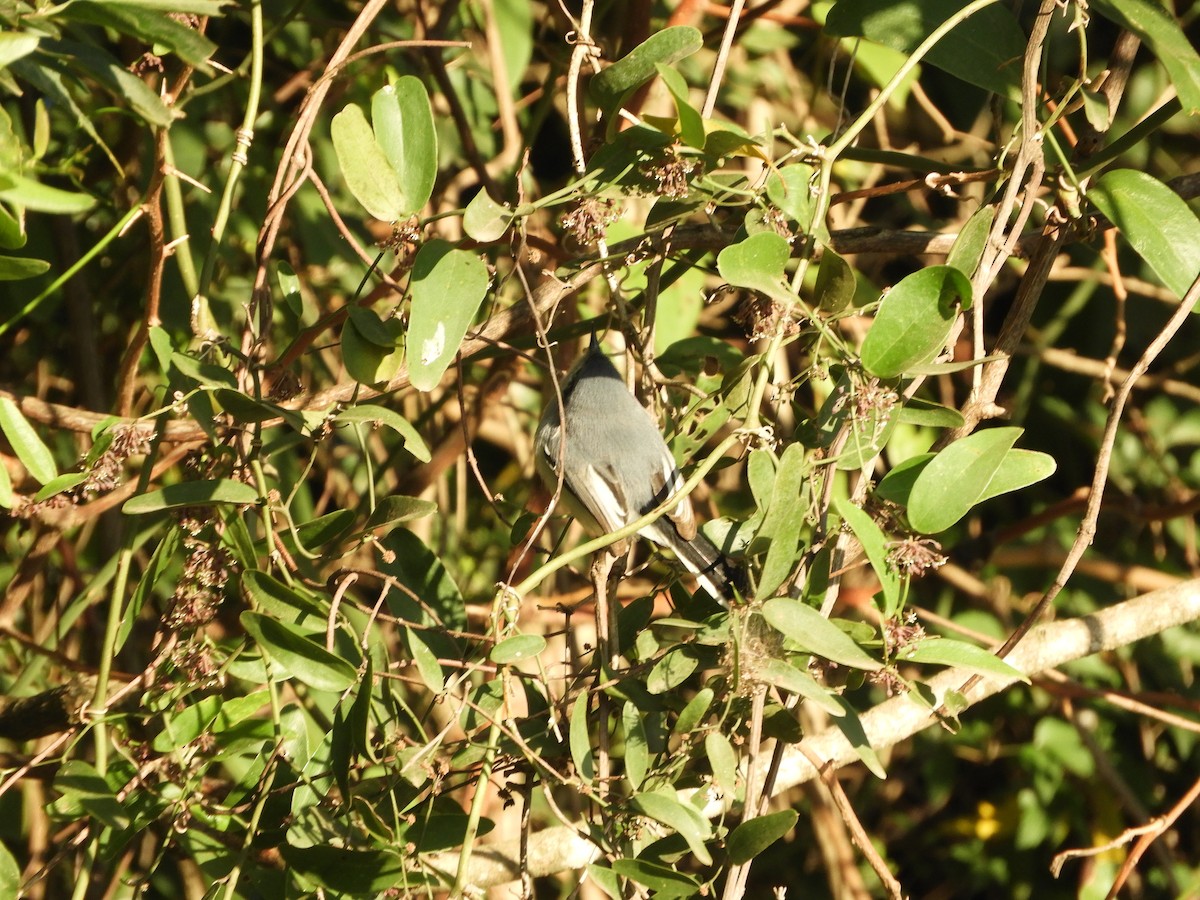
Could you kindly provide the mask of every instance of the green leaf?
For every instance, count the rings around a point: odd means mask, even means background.
[[[0,463],[0,507],[7,509],[12,509],[15,502],[15,496],[12,490],[11,480],[6,466]]]
[[[153,749],[160,753],[166,753],[181,748],[207,731],[216,719],[222,708],[222,698],[218,696],[208,696],[177,711],[172,711],[163,716],[163,730],[156,735],[152,744]]]
[[[410,285],[412,297],[407,340],[409,373],[412,384],[419,390],[429,391],[436,387],[452,361],[488,290],[489,277],[485,263],[475,254],[455,249],[447,241],[431,240],[420,248],[414,261]]]
[[[936,455],[931,452],[911,457],[898,464],[889,471],[875,489],[875,497],[907,507],[912,488],[921,472]]]
[[[907,373],[913,366],[928,363],[945,349],[946,342],[959,311],[959,301],[963,309],[970,307],[972,291],[970,282],[959,269],[948,266],[932,266],[913,273],[894,286],[885,296],[862,346],[861,355],[864,368],[877,377],[891,379]]]
[[[65,18],[110,28],[149,44],[158,44],[177,55],[188,64],[207,74],[213,73],[207,61],[216,50],[216,45],[198,31],[172,18],[166,13],[110,0],[102,3],[91,0],[75,0],[63,7]]]
[[[497,202],[492,199],[485,188],[481,187],[468,204],[463,217],[463,228],[465,233],[475,240],[484,243],[495,241],[502,237],[515,217],[514,211],[505,205]]]
[[[73,472],[55,477],[45,484],[34,496],[34,501],[39,502],[69,490],[86,481],[89,476],[89,472]]]
[[[700,49],[703,44],[703,37],[699,30],[690,26],[672,26],[655,33],[627,55],[593,77],[589,89],[591,96],[602,110],[610,113],[631,92],[652,78],[656,73],[658,64],[669,66]]]
[[[399,524],[427,516],[437,512],[437,503],[428,500],[401,495],[390,495],[380,499],[366,522],[366,531],[384,527],[392,528]]]
[[[1003,660],[975,645],[947,638],[927,638],[918,644],[904,649],[898,653],[898,659],[910,662],[937,664],[963,668],[980,674],[1008,679],[1013,678],[1029,683],[1029,678]]]
[[[690,105],[687,84],[683,77],[675,70],[658,62],[656,71],[672,96],[676,107],[678,122],[678,132],[680,140],[686,145],[698,149],[703,149],[706,141],[706,134],[704,122],[698,111]]]
[[[682,735],[688,734],[696,728],[705,717],[713,701],[715,694],[711,688],[706,687],[699,690],[686,705],[679,715],[673,727],[673,731]]]
[[[927,62],[967,82],[1004,96],[1018,86],[1027,38],[1012,12],[1002,4],[994,4],[979,11],[950,31],[924,58]],[[827,34],[842,37],[860,36],[906,54],[910,53],[941,24],[959,12],[964,5],[962,0],[908,0],[902,3],[881,3],[876,0],[839,0],[828,13],[825,30]]]
[[[973,274],[979,263],[986,248],[987,240],[995,215],[995,207],[987,204],[974,212],[955,239],[946,260],[946,265],[956,268],[969,278]]]
[[[590,783],[595,774],[595,766],[590,743],[588,712],[589,694],[585,691],[581,691],[576,698],[572,708],[569,731],[569,743],[572,760],[579,777]]]
[[[989,483],[999,470],[1005,458],[1024,429],[1005,426],[974,433],[946,447],[927,463],[916,479],[909,496],[908,519],[917,532],[936,534],[946,530],[961,519],[984,495]]]
[[[165,12],[186,13],[192,13],[205,16],[217,16],[222,14],[222,7],[231,5],[235,0],[117,0],[121,6],[160,10]]]
[[[228,414],[239,424],[261,423],[281,419],[298,432],[305,432],[305,419],[298,411],[286,409],[272,402],[253,397],[238,391],[220,387],[214,393],[214,397],[224,410]]]
[[[539,656],[546,648],[547,644],[545,638],[537,634],[520,634],[506,639],[497,644],[489,654],[489,660],[499,665],[508,665],[522,660]]]
[[[54,778],[53,789],[62,795],[62,800],[75,804],[107,826],[120,831],[129,828],[131,824],[131,816],[124,808],[113,789],[93,766],[80,760],[69,760],[61,766]]]
[[[794,302],[797,298],[783,282],[784,272],[790,253],[790,248],[785,238],[775,232],[760,232],[722,250],[717,259],[718,270],[722,278],[731,285],[748,288],[788,303]]]
[[[132,497],[122,505],[122,511],[127,515],[138,515],[163,511],[168,509],[191,506],[205,506],[226,503],[241,505],[256,505],[260,501],[256,490],[248,484],[227,479],[185,482],[169,486]]]
[[[681,646],[670,650],[655,664],[646,680],[646,689],[653,694],[661,694],[674,689],[687,680],[696,669],[699,663],[694,649],[688,646]]]
[[[813,200],[811,188],[811,180],[815,170],[808,163],[795,162],[781,168],[773,169],[767,178],[766,187],[767,196],[771,203],[784,213],[794,222],[806,230],[812,222]],[[824,254],[829,255],[832,251],[826,250]]]
[[[8,174],[6,183],[0,190],[0,200],[26,209],[53,214],[69,215],[88,211],[96,205],[96,200],[89,195],[68,191],[42,184],[32,179],[16,174]]]
[[[175,114],[152,88],[132,73],[114,57],[105,51],[84,43],[65,40],[44,40],[41,49],[53,54],[63,56],[75,67],[88,73],[115,97],[125,100],[148,124],[167,128],[174,120]]]
[[[422,80],[407,74],[376,92],[372,99],[372,121],[374,136],[399,184],[402,194],[400,218],[420,211],[430,198],[438,170],[438,143],[429,97]]]
[[[981,503],[996,496],[1018,490],[1046,479],[1056,471],[1057,464],[1054,458],[1045,453],[1012,447],[1004,457],[999,467],[976,502]]]
[[[693,855],[701,865],[712,865],[712,858],[705,844],[712,836],[711,823],[694,807],[666,794],[645,792],[637,794],[632,798],[631,805],[635,811],[657,821],[680,834],[685,840]]]
[[[626,701],[622,709],[622,724],[625,740],[624,752],[625,776],[635,790],[641,786],[645,779],[649,766],[650,760],[646,734],[642,719],[644,715],[632,701]]]
[[[431,648],[422,633],[415,629],[409,628],[404,631],[405,642],[412,656],[422,680],[429,689],[436,694],[441,694],[446,688],[445,674],[436,654]]]
[[[911,398],[896,413],[897,421],[914,425],[937,428],[956,428],[962,426],[965,421],[961,413],[954,409],[919,398]]]
[[[23,222],[12,215],[2,206],[0,206],[0,248],[7,250],[15,250],[23,248],[27,242],[27,235],[24,229]]]
[[[891,618],[898,610],[901,600],[901,579],[888,563],[888,539],[870,515],[844,498],[837,497],[833,500],[835,508],[842,520],[849,525],[862,546],[880,583],[884,599],[882,614],[885,619]]]
[[[819,266],[814,292],[817,304],[821,311],[827,314],[834,314],[842,312],[852,304],[857,290],[857,280],[851,266],[841,257],[827,247],[823,252]]]
[[[727,851],[731,860],[736,866],[748,863],[773,844],[791,831],[798,819],[798,812],[788,809],[750,819],[741,823],[730,833],[727,843]]]
[[[354,850],[324,845],[298,847],[282,842],[279,851],[290,869],[300,874],[314,885],[344,896],[374,895],[396,888],[417,889],[416,881],[421,882],[421,876],[413,872],[402,854],[388,850]]]
[[[1182,298],[1200,272],[1200,221],[1185,201],[1166,186],[1145,172],[1128,169],[1117,169],[1105,173],[1087,192],[1088,198],[1117,226],[1133,248],[1149,265],[1167,287]]]
[[[827,659],[853,668],[873,671],[882,668],[882,664],[872,658],[842,630],[815,610],[798,600],[789,598],[774,598],[763,604],[762,613],[767,622],[806,651]]]
[[[431,456],[429,448],[414,426],[395,411],[381,405],[364,403],[341,411],[333,418],[336,423],[369,423],[374,427],[384,426],[393,430],[401,437],[404,448],[421,462],[430,462]]]
[[[612,868],[617,874],[643,885],[653,891],[655,897],[664,900],[697,896],[700,891],[700,884],[690,877],[664,865],[639,859],[616,859],[611,864]]]
[[[835,717],[831,720],[843,734],[860,759],[872,773],[881,779],[886,779],[886,771],[876,752],[870,745],[857,712],[844,697],[835,696],[835,701],[844,708],[842,717]]]
[[[775,475],[771,501],[762,525],[755,539],[768,542],[768,548],[759,579],[757,597],[761,599],[773,595],[790,573],[797,559],[799,541],[808,509],[805,482],[812,469],[805,449],[799,442],[788,445],[785,449]]]
[[[1155,0],[1095,0],[1088,6],[1137,35],[1150,49],[1163,65],[1176,88],[1184,110],[1192,117],[1200,113],[1200,57],[1192,41],[1181,28],[1180,20]]]
[[[231,371],[208,362],[203,362],[192,357],[178,352],[172,352],[170,359],[172,367],[185,376],[192,379],[203,387],[226,388],[237,391],[237,380]]]
[[[21,886],[21,870],[13,856],[4,844],[0,844],[0,897],[18,897]]]
[[[298,628],[256,612],[244,611],[239,618],[247,633],[270,655],[271,660],[293,677],[317,690],[340,693],[347,690],[357,682],[356,668],[344,659],[330,652],[307,636]]]
[[[758,678],[783,690],[814,702],[831,715],[838,716],[845,714],[843,708],[834,700],[830,691],[821,685],[805,671],[782,660],[771,658],[755,672]]]
[[[360,317],[359,322],[351,315],[343,325],[341,336],[341,353],[347,372],[354,380],[364,384],[386,384],[397,374],[403,361],[402,335],[403,323],[398,319],[389,319],[386,323],[380,322],[386,329],[394,349],[387,349],[378,343],[378,338],[373,330],[368,329],[368,334],[377,339],[373,341],[359,326],[371,320],[367,317]]]
[[[401,345],[402,332],[397,326],[401,323],[393,317],[385,321],[373,310],[353,304],[348,309],[348,318],[354,325],[363,339],[384,350],[391,350]]]
[[[406,208],[408,199],[396,173],[392,168],[384,151],[379,145],[363,110],[355,104],[349,104],[334,116],[331,125],[331,135],[338,161],[348,188],[361,205],[374,217],[386,222],[392,222],[407,216],[411,211]]]
[[[287,585],[260,570],[248,569],[241,576],[241,586],[248,596],[255,611],[266,614],[276,620],[302,624],[307,617],[323,625],[328,612],[328,605],[323,605],[310,593],[303,589]]]
[[[711,731],[705,735],[704,748],[712,771],[715,784],[729,797],[735,796],[737,786],[738,766],[737,755],[728,737],[717,731]]]
[[[32,477],[40,484],[47,484],[58,476],[58,471],[52,454],[13,401],[9,398],[4,397],[0,399],[0,429],[4,434],[18,458]]]
[[[37,47],[40,40],[39,36],[26,32],[2,32],[0,36],[0,69],[6,68],[15,61],[32,53]]]

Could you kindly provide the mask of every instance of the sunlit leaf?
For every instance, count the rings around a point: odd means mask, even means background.
[[[660,64],[668,66],[697,51],[703,44],[703,38],[699,30],[690,26],[681,25],[669,27],[655,33],[624,57],[603,70],[592,79],[589,88],[591,95],[601,109],[612,110],[628,93],[642,85],[656,74],[656,66]]]
[[[174,508],[192,506],[205,506],[226,503],[240,505],[256,505],[260,499],[255,489],[248,484],[228,479],[214,480],[183,482],[132,497],[122,505],[122,511],[128,515],[138,515],[162,511]]]
[[[945,349],[947,339],[960,310],[971,306],[971,284],[962,272],[950,266],[932,266],[918,271],[902,279],[885,296],[863,343],[861,351],[863,366],[872,374],[882,378],[895,378],[907,373],[912,366],[930,362]]]
[[[1120,229],[1122,234],[1170,290],[1182,298],[1200,272],[1200,220],[1184,200],[1169,188],[1145,172],[1129,169],[1117,169],[1105,173],[1087,192],[1088,198]]]
[[[774,598],[763,604],[762,613],[767,622],[806,651],[853,668],[873,671],[882,668],[882,664],[868,655],[850,636],[815,610],[795,599],[787,598]]]
[[[407,74],[376,92],[372,99],[372,126],[375,138],[397,179],[402,193],[400,217],[420,211],[430,199],[438,168],[438,141],[428,94],[422,80]]]
[[[748,863],[774,843],[789,833],[798,819],[798,812],[788,809],[750,819],[739,824],[731,833],[727,841],[727,850],[731,860],[736,866]]]
[[[407,340],[409,374],[413,385],[423,391],[432,391],[456,356],[460,345],[488,291],[489,277],[485,263],[475,254],[454,248],[447,241],[433,240],[420,247],[413,265],[411,283],[412,301]]]
[[[58,471],[52,453],[42,441],[20,410],[10,398],[0,396],[0,428],[18,458],[32,477],[41,484],[46,484],[58,476]]]
[[[333,692],[342,692],[350,688],[357,680],[356,668],[346,660],[330,652],[310,638],[297,627],[280,622],[268,616],[247,610],[239,616],[243,627],[269,655],[271,660],[293,677],[317,690]]]

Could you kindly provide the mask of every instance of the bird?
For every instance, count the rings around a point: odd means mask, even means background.
[[[683,487],[683,478],[656,422],[629,390],[593,332],[589,348],[560,383],[561,409],[557,397],[551,397],[540,419],[535,438],[535,454],[538,472],[551,491],[556,490],[561,476],[563,498],[572,514],[591,532],[598,535],[612,532],[647,514]],[[739,570],[715,545],[699,532],[691,501],[686,496],[637,533],[660,547],[670,549],[714,599],[726,606],[742,583]],[[614,553],[625,553],[629,545],[623,541],[613,546]]]

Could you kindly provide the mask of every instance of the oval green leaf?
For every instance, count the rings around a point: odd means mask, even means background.
[[[653,819],[678,833],[684,838],[693,854],[702,865],[711,865],[712,858],[704,842],[712,836],[711,823],[694,807],[666,794],[652,793],[639,793],[633,797],[631,804],[638,813]]]
[[[913,484],[909,497],[908,516],[910,522],[917,531],[927,534],[936,534],[946,530],[960,520],[983,497],[988,486],[1003,464],[1004,459],[1024,430],[1016,427],[1003,427],[974,433],[946,447],[925,465]]]
[[[332,653],[306,636],[300,629],[254,611],[244,611],[239,618],[247,633],[269,654],[271,659],[293,677],[317,690],[341,693],[354,685],[357,679],[357,669],[346,660]]]
[[[395,411],[377,404],[362,404],[341,411],[334,418],[335,422],[348,423],[368,422],[374,427],[385,426],[393,430],[401,437],[404,448],[421,462],[429,462],[431,458],[429,448],[414,426]]]
[[[546,648],[547,644],[545,638],[536,634],[521,634],[505,639],[494,647],[489,655],[491,661],[499,665],[511,664],[522,660],[539,656]]]
[[[1110,221],[1116,225],[1134,249],[1173,293],[1182,298],[1200,272],[1200,221],[1185,201],[1169,188],[1148,174],[1137,170],[1117,169],[1105,173],[1087,193],[1088,197]]]
[[[738,767],[737,755],[728,737],[717,731],[711,731],[705,736],[704,747],[712,771],[715,784],[729,797],[735,796]]]
[[[438,143],[429,96],[421,79],[408,75],[398,78],[394,84],[383,87],[372,97],[372,121],[374,136],[398,181],[402,196],[401,203],[402,216],[420,212],[431,196],[438,169]]]
[[[873,519],[863,510],[840,496],[834,499],[835,509],[845,523],[849,525],[862,546],[880,583],[884,599],[882,613],[885,620],[897,613],[901,600],[901,582],[897,573],[888,564],[888,538]]]
[[[700,891],[700,884],[690,877],[664,865],[637,859],[617,859],[612,862],[612,870],[618,874],[654,891],[654,896],[663,900],[697,896]]]
[[[783,690],[814,702],[831,715],[840,717],[844,713],[843,709],[833,698],[831,693],[806,672],[780,659],[769,659],[757,672],[758,678]]]
[[[172,485],[131,498],[121,508],[126,515],[137,515],[158,512],[168,509],[189,506],[202,506],[226,503],[241,505],[255,505],[260,501],[256,490],[248,484],[227,479],[188,482]]]
[[[22,280],[43,274],[51,268],[50,262],[34,258],[0,256],[0,281],[9,281]]]
[[[393,346],[397,349],[386,349],[366,336],[352,316],[343,325],[341,336],[341,348],[343,360],[348,374],[356,381],[366,384],[386,384],[398,373],[404,357],[403,349],[397,346],[400,342],[402,323],[398,320],[389,320],[389,328],[394,330]]]
[[[763,606],[762,613],[767,622],[806,651],[838,663],[854,668],[872,671],[882,668],[882,664],[871,657],[843,631],[815,610],[798,600],[789,598],[776,598],[767,601]]]
[[[468,204],[463,217],[463,228],[466,234],[478,242],[490,242],[498,240],[507,230],[515,215],[514,211],[508,207],[493,200],[482,186]]]
[[[1018,670],[986,650],[972,644],[947,638],[928,638],[900,652],[898,658],[905,661],[953,666],[984,675],[1016,679],[1029,683],[1030,679]]]
[[[741,823],[731,832],[727,842],[727,849],[731,861],[736,865],[741,865],[749,862],[774,843],[789,833],[798,819],[798,813],[789,809],[757,817]]]
[[[759,232],[736,244],[728,246],[719,253],[717,261],[718,270],[722,278],[731,285],[747,288],[790,303],[797,299],[783,283],[785,267],[790,254],[790,248],[785,238],[774,232]]]
[[[656,64],[670,65],[700,49],[703,44],[703,37],[699,30],[690,26],[672,26],[654,34],[624,57],[599,73],[592,79],[589,90],[600,109],[611,112],[629,92],[639,87],[656,74]]]
[[[447,241],[433,240],[421,247],[416,256],[412,270],[411,287],[412,300],[407,342],[409,375],[413,385],[423,391],[432,390],[450,365],[488,290],[489,276],[485,263],[475,254],[455,249]]]
[[[19,459],[31,476],[41,484],[45,485],[57,477],[58,471],[51,452],[38,436],[31,425],[13,401],[6,396],[0,399],[0,428]]]
[[[944,348],[960,307],[969,308],[972,291],[970,282],[959,269],[948,266],[932,266],[909,275],[892,288],[883,300],[862,346],[861,353],[863,365],[874,376],[890,379],[902,376],[913,366],[931,362]]]
[[[396,173],[392,168],[385,153],[378,143],[362,109],[354,104],[348,104],[331,121],[331,135],[340,166],[348,188],[361,205],[374,217],[386,222],[395,221],[409,214],[406,197]]]

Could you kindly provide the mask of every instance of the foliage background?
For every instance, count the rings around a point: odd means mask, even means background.
[[[927,631],[991,645],[1014,633],[1067,563],[1052,615],[1075,617],[1196,578],[1200,424],[1195,318],[1165,331],[1198,269],[1195,7],[1132,3],[996,5],[947,39],[903,81],[879,94],[923,36],[965,4],[765,2],[731,12],[715,4],[461,2],[173,4],[73,1],[58,7],[0,2],[0,248],[1,534],[0,707],[0,890],[27,896],[289,896],[463,889],[488,842],[571,822],[602,850],[595,866],[562,858],[530,866],[539,896],[709,892],[854,897],[902,892],[913,897],[1101,897],[1119,880],[1130,897],[1176,897],[1200,893],[1196,812],[1195,629],[1175,629],[1038,675],[837,775],[880,860],[873,869],[821,781],[778,792],[758,832],[731,760],[766,767],[774,750],[830,728],[831,697],[861,712],[934,669],[895,661],[908,618],[882,622],[875,592],[896,573],[874,560],[828,574],[844,510],[831,497],[863,499],[890,469],[946,438],[991,430],[969,368],[916,377],[933,353],[880,380],[864,342],[885,290],[957,253],[974,289],[974,309],[931,339],[965,361],[1001,348],[1014,355],[994,398],[1025,448],[1054,458],[1053,476],[975,506],[937,537],[950,561],[907,587],[906,604]],[[890,664],[883,680],[830,643],[788,644],[755,613],[726,616],[655,558],[619,585],[623,613],[597,630],[584,559],[550,577],[543,565],[579,542],[558,518],[521,553],[546,498],[532,482],[531,432],[553,388],[539,329],[549,329],[560,372],[593,318],[650,373],[636,380],[687,465],[717,464],[695,496],[705,518],[775,529],[745,554],[755,576],[785,564],[813,607],[829,592],[856,648]],[[436,137],[412,138],[402,187],[437,160],[429,197],[381,223],[355,185],[382,173],[335,143],[333,116],[405,75],[426,86]],[[420,248],[435,244],[475,272],[486,263],[487,297],[451,277],[428,302],[466,310],[460,356],[430,390],[411,386]],[[663,33],[681,41],[652,81],[588,89],[592,73]],[[818,686],[798,711],[754,669],[763,650]],[[1153,338],[1169,338],[1105,443],[1112,394]],[[1129,873],[1117,874],[1136,827],[1182,802],[1184,809]],[[979,209],[992,209],[1017,253],[954,240]],[[1091,552],[1069,561],[1098,464],[1108,476]],[[733,800],[711,826],[675,790],[715,785]],[[898,415],[908,397],[879,398],[903,384],[964,417]],[[718,254],[784,232],[787,263]],[[889,537],[921,537],[900,512],[867,504]],[[1054,853],[1111,842],[1113,849],[1048,870]],[[1155,185],[1126,180],[1095,187],[1113,169],[1153,175]],[[649,126],[618,131],[615,97]],[[716,124],[696,124],[710,92]],[[868,449],[842,457],[848,435]]]

